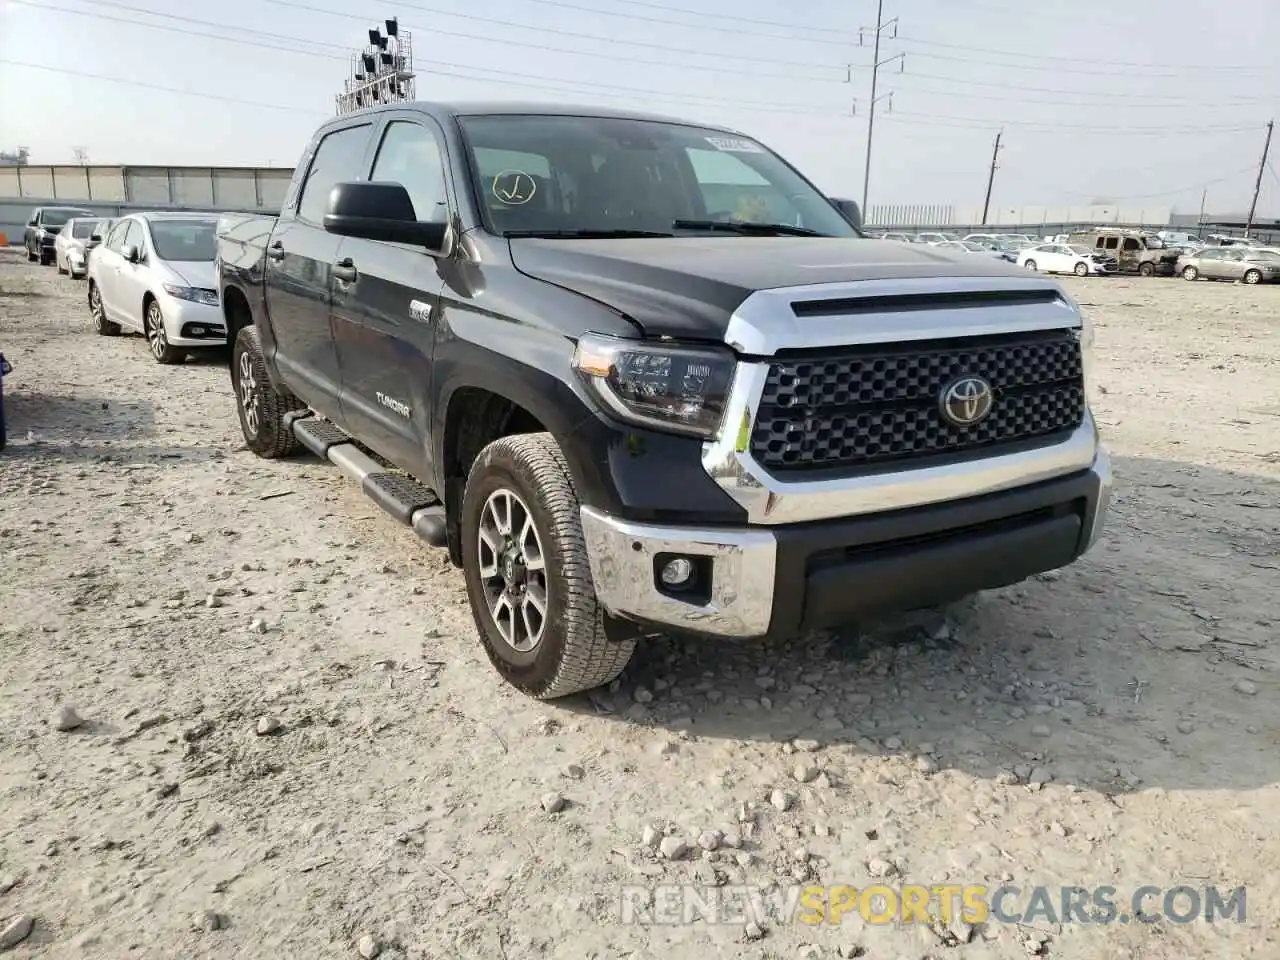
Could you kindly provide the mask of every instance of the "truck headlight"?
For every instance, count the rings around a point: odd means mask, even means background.
[[[736,364],[729,350],[684,344],[624,339],[588,333],[579,339],[573,358],[573,367],[593,393],[613,414],[630,422],[668,431],[709,438],[719,431]]]

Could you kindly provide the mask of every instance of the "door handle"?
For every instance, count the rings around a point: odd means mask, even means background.
[[[332,272],[336,279],[346,282],[352,282],[357,279],[358,273],[352,261],[349,257],[341,260],[334,264]]]
[[[285,253],[282,242],[277,240],[270,245],[266,252],[268,257],[274,260],[281,260],[285,257]]]

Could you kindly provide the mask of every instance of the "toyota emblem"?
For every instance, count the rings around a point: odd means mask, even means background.
[[[985,379],[977,376],[966,376],[949,383],[940,394],[940,409],[944,418],[954,426],[965,427],[972,426],[982,421],[990,414],[994,399],[992,387]]]

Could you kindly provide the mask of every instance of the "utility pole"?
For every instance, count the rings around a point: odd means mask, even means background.
[[[1245,238],[1249,238],[1255,215],[1264,173],[1266,169],[1274,125],[1274,121],[1269,121],[1267,125],[1267,133],[1252,201],[1245,229]]]
[[[997,168],[997,160],[1001,145],[1003,132],[1002,130],[997,133],[994,144],[982,216],[982,226],[987,225],[989,207],[992,193],[995,172]]]
[[[900,53],[882,60],[880,58],[880,43],[883,32],[892,27],[891,38],[896,38],[898,21],[897,16],[888,21],[883,21],[883,10],[884,0],[877,0],[877,18],[875,28],[865,27],[859,29],[859,44],[863,46],[865,33],[871,32],[874,36],[872,71],[864,171],[864,184],[862,198],[862,214],[865,219],[868,215],[867,208],[876,104],[882,99],[888,99],[891,108],[892,92],[877,96],[878,70],[882,67],[897,60],[905,64],[905,55]]]

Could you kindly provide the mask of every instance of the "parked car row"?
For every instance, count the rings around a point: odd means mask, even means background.
[[[84,210],[69,208],[40,208],[32,212],[25,238],[28,259],[45,265],[56,263],[59,272],[88,281],[87,302],[95,331],[104,336],[118,336],[124,329],[144,334],[154,360],[164,364],[182,363],[193,352],[225,347],[226,336],[214,272],[215,229],[220,214],[211,212],[143,212],[105,219]]]

